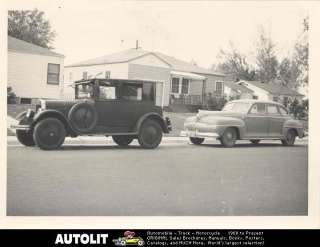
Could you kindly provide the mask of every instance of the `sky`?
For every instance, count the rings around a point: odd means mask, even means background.
[[[187,61],[193,60],[200,66],[207,68],[218,61],[217,56],[220,49],[227,49],[230,40],[239,51],[249,54],[249,58],[254,58],[255,45],[259,30],[262,26],[276,44],[277,54],[281,57],[289,55],[302,30],[302,19],[308,15],[308,5],[302,2],[259,2],[251,1],[247,2],[203,1],[111,1],[96,0],[72,1],[55,0],[47,1],[22,1],[10,0],[9,9],[30,9],[37,8],[45,12],[45,16],[50,22],[57,35],[53,44],[55,51],[66,55],[65,64],[72,63],[101,56],[135,47],[136,40],[139,40],[139,44],[144,50],[157,51]]]

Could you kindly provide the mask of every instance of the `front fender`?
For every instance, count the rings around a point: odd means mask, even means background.
[[[55,110],[42,110],[44,111],[39,111],[35,114],[33,118],[33,122],[31,126],[33,128],[36,124],[36,123],[45,118],[47,118],[51,117],[59,119],[64,125],[67,132],[73,135],[77,135],[78,133],[74,130],[70,124],[68,119],[60,112]]]
[[[239,133],[239,137],[240,139],[244,136],[245,132],[245,124],[244,120],[240,118],[230,117],[225,117],[208,116],[201,118],[201,123],[204,123],[208,125],[212,125],[217,126],[217,131],[221,136],[225,130],[229,127],[233,127],[237,129]]]
[[[292,119],[286,120],[283,126],[283,136],[286,136],[288,130],[291,129],[295,129],[299,138],[302,138],[304,135],[304,130],[303,123],[298,120]]]

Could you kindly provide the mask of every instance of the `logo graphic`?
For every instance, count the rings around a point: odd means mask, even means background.
[[[129,231],[125,231],[124,233],[124,237],[120,237],[116,239],[113,239],[114,244],[117,246],[129,246],[131,245],[144,246],[145,244],[144,240],[140,237],[135,236],[135,232]]]

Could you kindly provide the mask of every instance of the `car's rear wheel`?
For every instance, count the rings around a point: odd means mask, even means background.
[[[256,140],[250,140],[251,143],[256,145],[260,143],[260,140],[254,139]]]
[[[148,119],[143,122],[139,132],[138,139],[139,144],[144,148],[149,149],[153,149],[157,147],[160,143],[162,139],[162,129],[160,125],[157,121],[150,119]]]
[[[291,129],[289,130],[288,130],[286,135],[284,139],[281,140],[282,144],[285,146],[293,146],[295,142],[296,137],[296,133],[295,130]]]
[[[225,147],[232,147],[234,146],[237,139],[237,133],[236,129],[232,128],[227,128],[224,132],[221,138],[220,139],[221,144]]]
[[[203,143],[205,139],[203,138],[191,137],[189,138],[191,142],[192,143],[196,145],[199,145]]]
[[[122,135],[118,135],[116,136],[112,136],[113,141],[120,146],[127,146],[132,142],[134,138],[132,136]]]
[[[25,146],[35,146],[35,143],[33,139],[33,135],[32,131],[21,130],[17,129],[19,130],[16,130],[16,135],[19,142]]]
[[[64,126],[62,122],[59,120],[55,118],[45,118],[47,119],[40,120],[36,125],[34,129],[33,137],[35,142],[37,146],[44,150],[51,150],[59,148],[63,143],[66,135],[66,131]]]

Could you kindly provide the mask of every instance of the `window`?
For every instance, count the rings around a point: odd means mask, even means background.
[[[184,94],[188,94],[189,92],[189,79],[187,79],[183,78],[182,80],[182,84],[181,93]]]
[[[255,103],[251,109],[250,113],[253,114],[265,114],[266,112],[266,108],[265,104],[259,103],[256,104]]]
[[[20,104],[31,104],[32,103],[32,99],[30,98],[21,98],[20,100]]]
[[[122,91],[122,98],[128,100],[134,100],[138,101],[142,100],[142,85],[135,85],[127,84],[123,84]]]
[[[279,110],[281,115],[287,115],[288,113],[286,109],[280,106],[279,105]]]
[[[143,82],[143,100],[144,100],[154,101],[154,95],[155,97],[154,93],[155,95],[154,87],[153,83],[147,82]]]
[[[279,102],[279,97],[277,96],[273,96],[273,101],[278,102]]]
[[[223,94],[223,82],[221,82],[217,81],[216,84],[216,94],[221,95]]]
[[[104,86],[99,86],[99,99],[108,100],[113,100],[117,99],[116,94],[116,87],[114,86],[109,85],[111,86],[109,86],[105,85],[107,86],[102,85]]]
[[[172,78],[172,85],[171,92],[174,93],[179,93],[179,78]]]
[[[80,84],[76,86],[76,99],[85,99],[92,98],[93,96],[93,88],[91,84]]]
[[[50,84],[59,84],[60,67],[60,66],[61,65],[57,64],[48,63],[47,78],[47,83]]]
[[[109,71],[105,71],[105,78],[108,79],[110,78],[111,72]]]
[[[254,95],[253,94],[253,99],[258,99],[258,96]]]
[[[276,105],[268,105],[267,108],[269,114],[278,115],[279,115],[278,109]]]
[[[82,79],[86,80],[87,78],[88,80],[88,72],[83,72]]]

